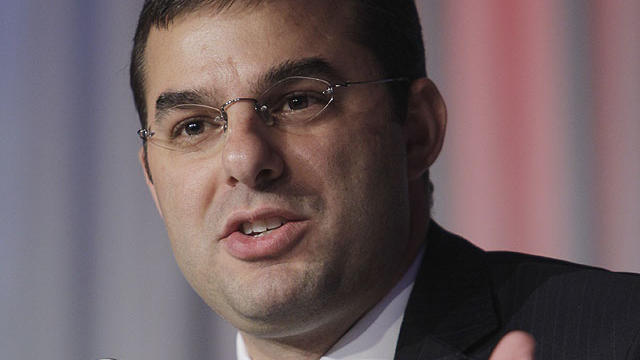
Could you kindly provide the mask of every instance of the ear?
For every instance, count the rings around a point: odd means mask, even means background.
[[[406,143],[408,174],[409,180],[415,180],[421,177],[435,161],[441,150],[445,134],[447,117],[445,104],[435,84],[429,78],[420,78],[413,81],[409,90],[407,116],[404,126]]]
[[[161,217],[163,216],[159,203],[156,190],[151,178],[150,170],[148,164],[147,154],[143,145],[138,152],[139,161],[143,171],[145,178],[146,183],[149,190],[154,201],[156,207]]]

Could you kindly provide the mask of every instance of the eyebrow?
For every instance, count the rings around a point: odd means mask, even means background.
[[[213,97],[208,91],[202,90],[185,90],[181,91],[172,91],[164,92],[157,98],[155,107],[156,111],[155,117],[157,121],[161,120],[164,115],[172,108],[181,105],[192,104],[211,105],[209,100]]]
[[[338,70],[334,67],[325,59],[318,57],[312,57],[295,60],[288,60],[270,69],[260,77],[260,78],[254,85],[255,88],[263,91],[270,86],[279,81],[285,78],[295,76],[320,76],[330,81],[339,78],[340,74]]]
[[[311,57],[294,60],[288,60],[269,69],[254,82],[252,86],[254,93],[261,93],[277,82],[288,77],[295,76],[320,76],[325,78],[330,81],[339,78],[339,72],[325,59],[318,57]],[[202,89],[189,89],[191,90],[171,91],[163,92],[158,96],[155,106],[155,120],[159,122],[162,118],[170,109],[180,105],[193,104],[206,105],[214,107],[220,106],[220,104],[212,104],[214,97],[210,91]]]

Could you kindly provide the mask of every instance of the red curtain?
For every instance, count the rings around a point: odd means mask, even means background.
[[[517,250],[629,271],[640,271],[640,0],[574,1],[457,0],[419,3],[427,44],[428,70],[441,89],[449,110],[449,126],[443,155],[433,170],[436,187],[435,219],[484,248]]]

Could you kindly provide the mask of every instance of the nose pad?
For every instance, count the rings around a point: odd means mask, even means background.
[[[229,185],[234,186],[240,183],[253,188],[264,186],[281,176],[284,166],[282,158],[268,128],[270,122],[265,120],[260,112],[255,110],[255,106],[249,107],[235,106],[231,113],[227,112],[227,128],[222,156],[223,168]]]
[[[254,109],[260,116],[265,124],[265,125],[269,126],[273,126],[275,122],[273,117],[271,114],[267,105],[260,104],[256,102]]]
[[[228,101],[221,106],[221,115],[225,123],[223,131],[224,129],[225,133],[228,130],[229,122],[227,111],[226,109],[237,102],[245,101],[254,102],[254,111],[261,117],[263,121],[267,126],[271,126],[275,123],[274,119],[269,110],[268,106],[264,104],[260,104],[257,99],[251,98],[236,98]]]

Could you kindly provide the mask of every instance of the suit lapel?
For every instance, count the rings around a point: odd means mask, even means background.
[[[431,222],[427,238],[427,243],[424,258],[407,306],[397,345],[395,358],[399,360],[410,359],[467,359],[463,352],[498,328],[498,321],[492,298],[488,271],[485,265],[483,251],[459,237],[444,231],[436,222]]]

